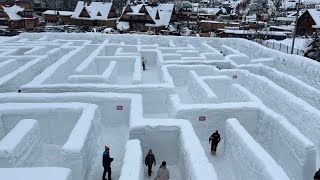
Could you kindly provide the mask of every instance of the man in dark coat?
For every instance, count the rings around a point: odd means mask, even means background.
[[[319,170],[315,173],[314,178],[314,180],[320,180],[320,167]]]
[[[156,163],[155,158],[153,154],[151,149],[149,149],[149,151],[146,157],[145,158],[145,165],[148,166],[148,174],[150,177],[152,172],[152,168],[153,162],[155,167],[156,165]]]
[[[217,132],[215,132],[210,136],[209,141],[209,145],[211,141],[211,152],[214,156],[216,153],[216,151],[218,144],[220,141],[221,140],[220,135],[218,132],[218,130],[215,131]]]
[[[102,180],[106,180],[105,177],[107,172],[108,174],[108,180],[111,180],[111,163],[113,160],[113,158],[110,158],[109,149],[109,147],[105,146],[105,151],[104,151],[102,160],[102,164],[104,168],[104,170]]]

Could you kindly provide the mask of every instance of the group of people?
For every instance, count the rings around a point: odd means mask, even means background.
[[[166,167],[166,161],[163,161],[161,165],[158,170],[157,174],[154,180],[168,180],[170,175],[169,172],[169,171]],[[152,167],[153,165],[156,166],[156,162],[155,157],[151,149],[149,149],[149,151],[145,158],[145,165],[148,166],[148,176],[151,176],[152,172]]]
[[[113,160],[114,159],[110,157],[110,148],[106,146],[105,145],[105,150],[103,153],[102,164],[104,169],[103,173],[102,180],[112,180],[111,177],[111,163]],[[169,171],[166,167],[166,161],[162,161],[161,165],[158,170],[155,180],[168,180],[170,175],[169,176]],[[151,176],[152,172],[152,167],[153,165],[156,166],[156,161],[151,149],[150,149],[146,157],[145,158],[145,165],[148,166],[148,175]],[[105,178],[105,177],[108,172],[108,179]]]
[[[106,146],[105,145],[105,150],[103,153],[102,164],[104,168],[104,170],[102,180],[107,180],[105,177],[107,172],[108,174],[108,180],[111,180],[111,163],[113,160],[113,158],[110,158],[110,148]],[[214,156],[216,154],[217,148],[218,145],[221,140],[220,134],[219,133],[217,129],[209,138],[209,145],[211,142],[211,152]],[[166,166],[166,161],[163,161],[157,172],[157,174],[154,180],[168,180],[170,175],[168,170]],[[148,168],[148,176],[151,176],[152,172],[152,166],[156,166],[156,162],[155,157],[151,149],[149,149],[148,153],[145,158],[145,164]],[[314,180],[320,180],[320,169],[315,173],[314,178]]]

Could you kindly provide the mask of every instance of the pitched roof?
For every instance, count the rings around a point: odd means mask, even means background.
[[[19,15],[18,14],[18,13],[24,11],[24,8],[17,5],[14,5],[10,7],[2,6],[5,13],[8,15],[10,21],[11,20],[20,20],[23,18]]]
[[[149,23],[145,25],[148,26],[157,26],[155,27],[162,26],[168,26],[170,22],[172,14],[174,10],[174,4],[161,4],[157,6],[151,6],[144,4],[139,4],[137,5],[129,5],[132,11],[133,12],[125,12],[125,10],[124,11],[123,13],[130,15],[138,15],[136,16],[144,15],[147,13],[149,14],[152,19],[155,23],[156,24],[151,24]],[[130,9],[128,7],[124,9]],[[147,11],[144,10],[146,9]]]
[[[81,19],[98,20],[106,20],[111,18],[108,18],[111,8],[113,4],[112,3],[98,2],[91,2],[89,5],[83,1],[78,1],[77,5],[71,18],[77,19]],[[80,15],[83,9],[84,9],[88,12],[89,16],[90,17],[81,17]]]
[[[309,9],[307,10],[315,22],[317,26],[320,26],[320,11],[315,9]]]

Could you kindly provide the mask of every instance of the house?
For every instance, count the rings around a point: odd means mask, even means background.
[[[227,27],[234,27],[238,29],[240,28],[240,23],[234,22],[226,22],[210,21],[203,20],[199,22],[199,28],[200,28],[202,32],[214,32],[219,30],[220,29],[225,29]]]
[[[17,2],[13,3],[1,3],[0,6],[0,25],[4,25],[9,27],[9,29],[22,29],[31,30],[38,26],[38,19],[35,15],[34,11],[32,7],[29,3],[22,3]]]
[[[99,2],[90,2],[92,3],[82,1],[78,1],[77,5],[71,18],[74,24],[80,26],[106,26],[111,28],[115,28],[118,17],[116,11],[116,9],[113,3]]]
[[[302,35],[310,35],[315,32],[320,28],[320,6],[316,6],[316,9],[309,9],[302,14],[298,19],[297,24],[297,34]]]
[[[46,23],[54,23],[61,22],[63,24],[70,24],[71,22],[71,17],[73,14],[73,12],[69,11],[60,11],[52,10],[48,10],[44,12],[43,11],[43,16]]]
[[[128,27],[130,31],[146,31],[150,30],[156,32],[154,33],[158,33],[162,30],[167,28],[171,22],[175,21],[176,19],[176,14],[174,10],[174,4],[139,4],[133,5],[135,4],[131,4],[127,5],[119,19],[117,28],[121,30],[126,29],[123,27]]]

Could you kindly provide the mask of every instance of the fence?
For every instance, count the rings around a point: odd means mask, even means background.
[[[264,41],[265,40],[256,40],[254,41],[260,44],[269,48],[273,48],[272,49],[276,50],[289,54],[291,54],[291,46],[288,46],[284,44],[280,43]],[[294,54],[304,56],[305,51],[300,49],[294,48],[293,53]]]

